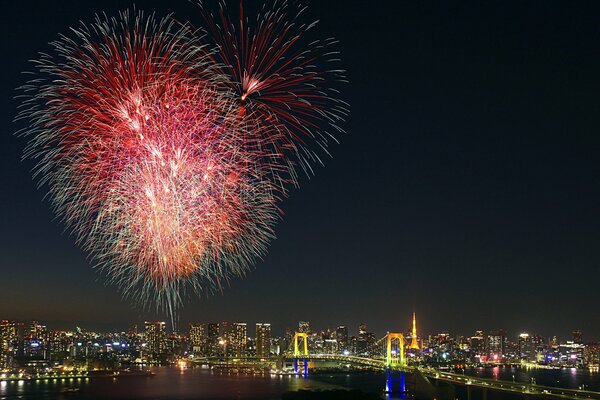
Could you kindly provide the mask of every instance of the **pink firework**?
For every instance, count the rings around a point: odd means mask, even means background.
[[[42,186],[47,186],[54,209],[109,278],[120,286],[126,296],[165,308],[172,314],[187,291],[218,288],[231,277],[241,276],[265,253],[280,213],[276,204],[287,191],[287,182],[297,183],[297,165],[309,173],[321,150],[327,153],[327,145],[341,129],[339,123],[348,111],[329,83],[343,80],[342,71],[323,67],[335,61],[331,40],[300,43],[300,39],[315,25],[302,26],[286,19],[290,6],[276,2],[272,10],[263,10],[251,28],[245,19],[240,2],[240,19],[235,25],[222,7],[217,21],[207,16],[212,36],[202,36],[187,23],[176,22],[171,16],[161,19],[139,13],[122,12],[117,19],[96,18],[96,22],[73,30],[73,38],[64,36],[52,43],[56,56],[43,55],[37,63],[39,77],[23,87],[25,98],[20,116],[31,124],[23,132],[30,140],[24,155],[37,160],[35,175]]]
[[[159,21],[136,14],[134,20],[126,12],[117,20],[97,20],[90,30],[85,27],[75,32],[83,43],[77,45],[67,38],[53,44],[61,57],[56,61],[44,56],[39,70],[50,76],[49,84],[35,82],[24,89],[34,93],[22,115],[35,122],[27,134],[33,137],[25,154],[40,159],[36,170],[43,184],[48,184],[51,200],[57,212],[74,231],[84,247],[92,252],[101,268],[131,296],[158,303],[171,309],[179,303],[186,285],[195,289],[217,285],[229,276],[242,274],[266,249],[277,213],[270,183],[266,178],[257,156],[243,146],[237,131],[237,108],[218,88],[218,77],[198,50],[197,40],[187,26],[176,25],[168,18]]]

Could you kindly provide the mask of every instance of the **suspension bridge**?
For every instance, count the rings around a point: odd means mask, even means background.
[[[413,383],[418,381],[421,390],[427,390],[436,397],[440,398],[438,390],[440,386],[451,387],[459,387],[466,392],[467,400],[474,398],[486,400],[488,392],[492,391],[505,393],[516,394],[525,399],[565,399],[578,400],[585,399],[600,400],[600,392],[543,386],[541,385],[480,378],[409,364],[406,358],[406,349],[413,348],[413,340],[409,346],[405,346],[405,336],[401,333],[389,332],[383,337],[376,341],[359,355],[319,353],[309,351],[308,333],[296,332],[288,348],[280,356],[267,358],[251,357],[200,358],[194,361],[200,363],[204,362],[214,365],[255,365],[272,368],[278,365],[283,365],[287,362],[292,364],[293,374],[304,376],[309,374],[309,365],[316,366],[320,363],[332,363],[387,372],[387,387],[391,392],[393,383],[399,379],[393,377],[393,373],[402,373],[401,391],[406,391],[404,381],[404,373],[413,377]]]

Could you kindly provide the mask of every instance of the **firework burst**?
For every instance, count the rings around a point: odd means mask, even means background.
[[[39,63],[40,72],[51,77],[46,81],[37,80],[24,88],[33,95],[27,102],[21,116],[34,122],[26,134],[32,138],[25,155],[39,160],[35,173],[49,189],[50,198],[56,212],[75,233],[83,247],[92,252],[99,266],[130,296],[156,302],[171,309],[179,303],[187,285],[195,289],[220,285],[220,281],[232,275],[240,275],[264,252],[272,234],[272,226],[277,216],[274,196],[255,155],[243,147],[236,130],[237,110],[229,100],[230,96],[217,90],[219,76],[212,71],[194,34],[187,26],[176,26],[171,20],[124,13],[118,19],[98,19],[94,25],[75,30],[79,44],[65,37],[53,44],[59,56],[57,60],[45,56]]]
[[[347,111],[326,84],[329,76],[341,80],[341,71],[318,68],[322,61],[330,60],[333,53],[324,52],[333,41],[311,42],[307,50],[298,46],[299,35],[312,27],[287,22],[288,5],[276,3],[274,11],[263,10],[255,28],[246,27],[241,6],[238,30],[221,6],[219,19],[209,24],[212,37],[203,36],[188,24],[177,22],[171,16],[160,18],[138,12],[123,12],[117,18],[97,17],[93,24],[83,25],[52,43],[54,56],[44,55],[37,61],[38,77],[22,87],[25,99],[18,118],[30,121],[22,133],[30,139],[24,155],[37,161],[33,174],[47,190],[54,210],[112,282],[120,286],[125,296],[164,308],[172,314],[186,292],[216,289],[231,277],[243,275],[265,252],[274,235],[272,228],[280,214],[277,204],[289,181],[296,183],[295,166],[300,165],[308,172],[318,156],[311,141],[324,150],[331,136],[321,125],[341,131],[337,124]]]
[[[286,1],[275,1],[270,8],[264,5],[251,24],[244,12],[243,2],[239,1],[239,19],[233,19],[224,2],[220,2],[218,13],[212,14],[199,1],[208,29],[207,41],[216,46],[216,52],[207,55],[214,60],[222,76],[226,78],[223,82],[235,93],[240,117],[248,135],[244,138],[248,147],[252,149],[259,149],[265,157],[264,164],[271,164],[274,178],[285,191],[285,184],[290,181],[297,186],[297,170],[298,165],[308,176],[313,175],[313,165],[321,162],[320,153],[329,155],[328,146],[343,130],[340,125],[348,113],[348,104],[340,100],[336,83],[346,82],[344,70],[339,69],[339,53],[335,48],[337,41],[332,38],[324,40],[312,40],[308,38],[317,23],[305,24],[298,22],[307,9],[292,6]]]

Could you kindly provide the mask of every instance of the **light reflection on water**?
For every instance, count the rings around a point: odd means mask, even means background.
[[[504,367],[484,368],[481,367],[477,368],[465,368],[466,375],[509,381],[528,383],[534,383],[545,386],[552,386],[576,389],[584,385],[586,389],[594,391],[600,391],[600,373],[585,369],[566,368],[562,369],[526,368]]]
[[[303,390],[359,389],[364,392],[377,393],[383,399],[400,399],[411,398],[404,392],[414,387],[411,378],[402,373],[345,373],[314,375],[308,377],[271,375],[260,376],[217,374],[205,369],[187,369],[183,371],[178,368],[161,367],[153,369],[157,374],[153,377],[140,376],[117,379],[109,378],[87,379],[49,379],[34,381],[22,381],[0,382],[0,400],[13,400],[20,398],[43,400],[58,400],[81,399],[89,400],[112,399],[156,400],[179,399],[280,399],[284,392]],[[526,370],[519,368],[497,368],[466,369],[466,374],[511,381],[514,374],[516,382],[529,382],[532,376],[542,385],[561,385],[565,387],[575,388],[584,383],[587,389],[596,390],[600,389],[600,374],[582,370]],[[69,391],[71,387],[79,391]]]
[[[386,379],[385,396],[386,399],[406,399],[407,395],[406,376],[404,372],[396,373],[388,371]]]

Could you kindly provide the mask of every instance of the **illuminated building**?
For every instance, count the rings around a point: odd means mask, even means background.
[[[222,353],[220,351],[219,338],[219,323],[208,323],[206,327],[206,355],[211,357],[217,356]]]
[[[600,365],[600,343],[590,343],[586,345],[584,351],[583,362],[586,366],[598,368]]]
[[[366,323],[363,323],[359,324],[359,335],[364,335],[366,333],[367,329],[367,325]]]
[[[579,344],[583,343],[581,331],[577,330],[576,330],[572,332],[573,340],[574,343]]]
[[[545,355],[548,350],[548,346],[547,346],[545,338],[539,335],[532,335],[531,338],[532,347],[535,355],[534,360],[537,361],[544,361]]]
[[[256,323],[256,356],[265,358],[269,357],[270,353],[271,341],[271,324],[267,323]]]
[[[348,337],[348,330],[346,326],[338,326],[336,329],[335,336],[338,346],[338,351],[341,353],[350,352],[350,349]]]
[[[486,350],[488,357],[488,361],[500,361],[505,352],[506,339],[506,335],[504,331],[501,330],[499,331],[490,332],[487,336],[486,345]]]
[[[485,338],[483,332],[484,331],[476,331],[474,336],[470,337],[469,341],[469,345],[471,350],[477,358],[478,355],[479,357],[484,353],[485,349]]]
[[[519,355],[520,359],[530,361],[535,360],[535,353],[529,333],[520,333],[518,340],[518,347]]]
[[[166,349],[166,326],[165,322],[151,322],[145,321],[145,332],[147,347],[147,351],[155,358],[165,353]]]
[[[367,326],[364,322],[359,325],[359,334],[356,343],[356,355],[367,355],[373,350],[373,346],[375,342],[375,337],[374,333],[367,331]]]
[[[9,368],[11,363],[15,345],[17,340],[16,327],[14,321],[2,320],[0,324],[0,369]]]
[[[559,345],[559,360],[561,365],[568,366],[579,367],[583,366],[584,360],[584,353],[585,345],[571,341],[567,341],[566,343]]]
[[[323,353],[328,354],[334,354],[338,353],[339,349],[339,347],[338,343],[336,339],[325,339],[323,342],[322,346],[323,350]]]
[[[7,320],[2,320],[0,324],[0,368],[10,368],[15,366],[15,358],[23,356],[23,349],[24,327],[23,323]]]
[[[310,323],[306,321],[299,321],[298,328],[298,332],[302,333],[306,333],[310,334]]]
[[[350,354],[356,355],[357,354],[358,342],[358,338],[354,335],[349,338],[349,350]]]
[[[52,331],[49,335],[49,361],[59,363],[68,357],[68,346],[69,342],[67,337],[64,332],[58,331]]]
[[[225,331],[224,338],[226,349],[226,354],[229,356],[243,356],[246,354],[247,338],[247,323],[233,323],[231,324],[227,324]]]
[[[28,334],[24,337],[24,353],[25,357],[37,359],[45,359],[47,356],[47,348],[49,340],[47,327],[40,324],[36,321],[31,321]]]
[[[207,324],[190,324],[189,337],[190,345],[194,353],[205,355],[207,351]]]

